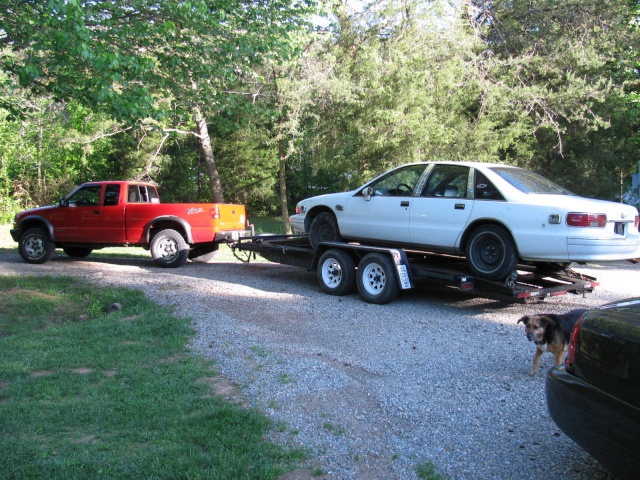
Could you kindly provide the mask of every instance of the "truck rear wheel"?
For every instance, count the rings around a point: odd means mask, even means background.
[[[19,243],[19,253],[25,262],[33,264],[42,264],[47,262],[51,257],[55,250],[55,246],[44,229],[40,228],[32,228],[27,230],[20,236]]]
[[[365,301],[369,303],[380,304],[385,304],[390,302],[398,296],[399,292],[399,288],[394,265],[391,259],[387,255],[379,253],[369,253],[363,257],[358,266],[356,277],[358,290]]]
[[[336,249],[329,249],[320,256],[317,273],[320,286],[323,291],[331,295],[338,296],[346,295],[352,292],[354,288],[356,280],[355,262],[351,256],[347,252]]]
[[[189,254],[189,249],[188,245],[180,233],[172,229],[165,229],[154,235],[151,241],[150,247],[151,255],[156,264],[164,268],[175,268],[185,264]]]

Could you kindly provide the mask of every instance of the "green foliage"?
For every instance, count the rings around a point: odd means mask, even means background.
[[[0,477],[5,478],[217,478],[276,479],[303,458],[300,451],[283,449],[264,440],[274,425],[259,413],[229,403],[210,390],[216,375],[209,363],[192,355],[185,344],[192,333],[188,319],[175,319],[168,309],[153,305],[141,292],[119,288],[97,289],[71,278],[24,277],[16,278],[0,276],[0,383],[3,387],[0,393]],[[115,301],[121,302],[123,310],[106,315],[103,309]]]

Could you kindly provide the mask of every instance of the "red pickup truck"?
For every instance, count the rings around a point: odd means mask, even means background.
[[[218,249],[219,243],[251,235],[247,227],[246,211],[243,205],[213,203],[161,204],[156,188],[152,184],[129,181],[106,181],[83,183],[56,205],[42,207],[21,212],[16,215],[11,233],[13,239],[18,242],[20,255],[28,263],[41,264],[49,260],[56,248],[60,248],[71,257],[85,257],[95,250],[110,246],[137,246],[150,250],[153,259],[160,267],[177,267],[185,263],[188,258],[197,259],[209,256]]]

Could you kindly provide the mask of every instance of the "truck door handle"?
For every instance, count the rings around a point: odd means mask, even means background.
[[[93,211],[94,215],[98,215],[100,214],[100,210],[95,210]]]
[[[457,203],[456,205],[455,203],[454,209],[463,210],[465,209],[465,204]]]
[[[410,202],[408,201],[401,201],[401,202],[400,206],[403,207],[408,207],[410,206]]]

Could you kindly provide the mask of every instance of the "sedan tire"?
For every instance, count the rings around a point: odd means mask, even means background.
[[[342,241],[337,221],[334,215],[328,212],[322,212],[313,219],[309,228],[309,238],[311,245],[314,249],[322,242],[328,242],[333,241],[337,242]]]
[[[467,243],[466,252],[467,263],[472,272],[479,277],[491,280],[501,280],[507,277],[517,266],[518,258],[514,244],[508,232],[501,227],[494,225],[484,225],[475,229],[472,233]]]

